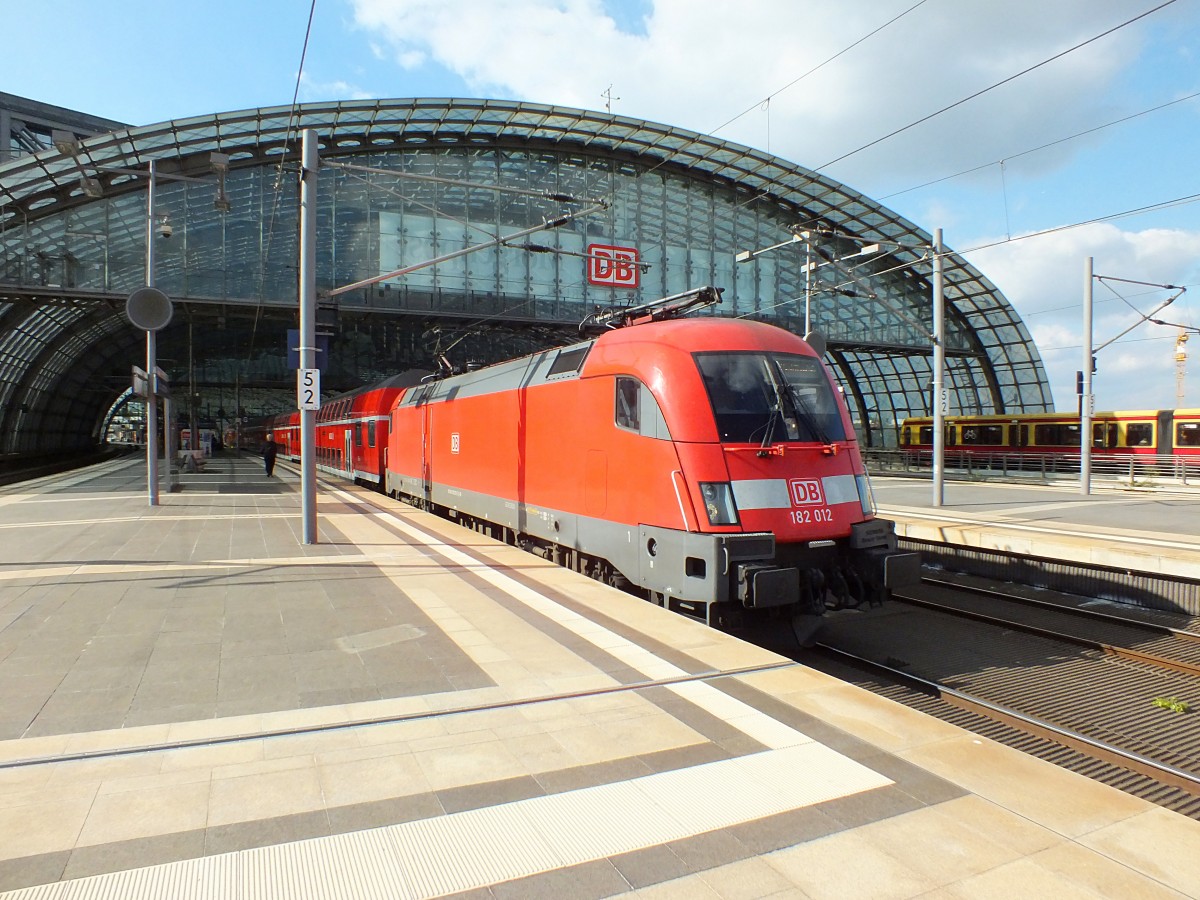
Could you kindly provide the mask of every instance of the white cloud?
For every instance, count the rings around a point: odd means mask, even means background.
[[[1097,224],[998,245],[970,253],[967,257],[998,286],[1022,316],[1043,356],[1058,408],[1074,408],[1075,372],[1083,367],[1083,307],[1086,258],[1093,257],[1093,274],[1119,280],[1093,281],[1093,347],[1099,347],[1136,324],[1132,332],[1097,353],[1097,373],[1093,382],[1098,407],[1129,409],[1175,405],[1175,343],[1179,329],[1147,322],[1136,323],[1176,291],[1125,282],[1182,285],[1200,280],[1200,232],[1164,229],[1125,231],[1111,224]],[[1164,321],[1194,326],[1200,325],[1197,298],[1185,295],[1154,316]],[[1192,381],[1200,386],[1200,365],[1192,366]],[[1193,404],[1200,395],[1200,388],[1188,392]]]
[[[306,73],[302,73],[300,80],[300,102],[352,99],[369,99],[372,95],[360,87],[342,80],[336,80],[325,82],[315,80]]]
[[[909,1],[799,8],[793,0],[750,0],[735,6],[721,0],[655,0],[642,35],[621,31],[600,0],[352,0],[356,21],[408,65],[413,52],[423,53],[460,76],[480,94],[591,108],[603,107],[601,95],[610,82],[621,99],[614,111],[709,132],[749,109],[721,135],[773,151],[813,168],[1040,61],[1125,18],[1130,11],[1124,0],[1021,0],[925,5],[787,90],[780,89],[909,7]],[[966,161],[975,163],[1029,147],[1026,136],[1061,131],[1072,123],[1093,123],[1107,86],[1137,52],[1141,39],[1137,29],[1125,29],[955,111],[833,168],[830,173],[852,184],[883,166],[914,179]]]

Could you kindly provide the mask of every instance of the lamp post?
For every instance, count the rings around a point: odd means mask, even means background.
[[[944,498],[944,417],[949,411],[949,396],[944,387],[945,347],[944,268],[942,231],[939,227],[934,233],[933,258],[933,315],[934,319],[933,356],[933,485],[932,503],[934,507],[942,507]]]
[[[158,446],[157,431],[158,427],[157,404],[161,386],[156,354],[156,332],[168,324],[172,315],[172,305],[170,299],[155,287],[154,210],[156,179],[154,160],[149,163],[147,200],[145,274],[146,286],[133,292],[126,302],[126,314],[133,325],[146,331],[146,424],[148,504],[156,507],[159,503]],[[169,421],[164,429],[164,448],[169,457],[171,443]]]

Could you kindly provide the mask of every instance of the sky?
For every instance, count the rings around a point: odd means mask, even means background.
[[[711,134],[771,153],[850,186],[929,231],[941,227],[946,245],[982,271],[1014,305],[1039,346],[1058,410],[1076,409],[1075,374],[1082,366],[1085,263],[1093,259],[1094,346],[1122,337],[1097,352],[1096,409],[1200,407],[1200,59],[1200,0],[874,0],[853,4],[811,0],[403,0],[157,0],[0,0],[6,35],[0,90],[134,125],[249,108],[341,99],[418,97],[489,97],[603,110]],[[1183,402],[1179,404],[1176,352],[1180,326],[1191,329]],[[1177,291],[1161,284],[1188,290],[1154,316],[1166,325],[1141,320]]]

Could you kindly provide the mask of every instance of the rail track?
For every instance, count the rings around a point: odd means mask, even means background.
[[[1189,616],[1122,607],[1114,602],[940,573],[877,609],[830,615],[815,647],[793,655],[800,661],[887,696],[1200,820],[1200,711],[1200,652],[1200,627]]]

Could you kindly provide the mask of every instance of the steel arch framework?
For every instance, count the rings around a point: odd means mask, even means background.
[[[608,198],[610,212],[547,236],[551,261],[506,249],[471,257],[469,264],[345,294],[326,310],[338,321],[335,355],[346,364],[333,385],[369,380],[423,352],[420,338],[434,328],[475,330],[467,345],[477,357],[496,357],[521,347],[492,334],[492,327],[532,331],[526,342],[559,340],[595,304],[630,302],[711,281],[727,289],[721,314],[763,318],[802,332],[805,306],[828,343],[827,359],[845,388],[862,435],[875,446],[892,442],[896,420],[929,409],[930,234],[848,187],[775,156],[685,129],[598,112],[495,100],[418,99],[317,104],[225,113],[115,131],[82,141],[77,156],[49,150],[0,165],[0,449],[28,454],[95,443],[102,418],[138,358],[143,337],[123,319],[123,299],[142,283],[146,248],[145,168],[152,158],[160,175],[155,215],[172,223],[173,238],[159,245],[157,283],[175,298],[181,314],[163,334],[174,381],[207,386],[229,375],[247,387],[287,382],[279,334],[295,318],[296,204],[295,166],[300,128],[318,132],[322,158],[392,170]],[[318,279],[324,289],[386,271],[388,261],[441,251],[557,215],[563,203],[325,168],[321,176]],[[948,374],[952,409],[968,412],[1050,409],[1053,405],[1040,357],[1018,314],[983,274],[952,252],[945,257]],[[651,266],[640,288],[618,292],[587,283],[576,255],[592,241],[637,245]],[[793,227],[809,230],[816,259],[835,259],[880,241],[886,249],[847,272],[832,264],[806,279],[803,253],[791,247],[737,266],[734,252],[786,241]],[[229,154],[228,213],[214,209],[209,152]],[[84,192],[81,174],[100,181],[100,197]],[[196,381],[196,357],[208,374]]]

